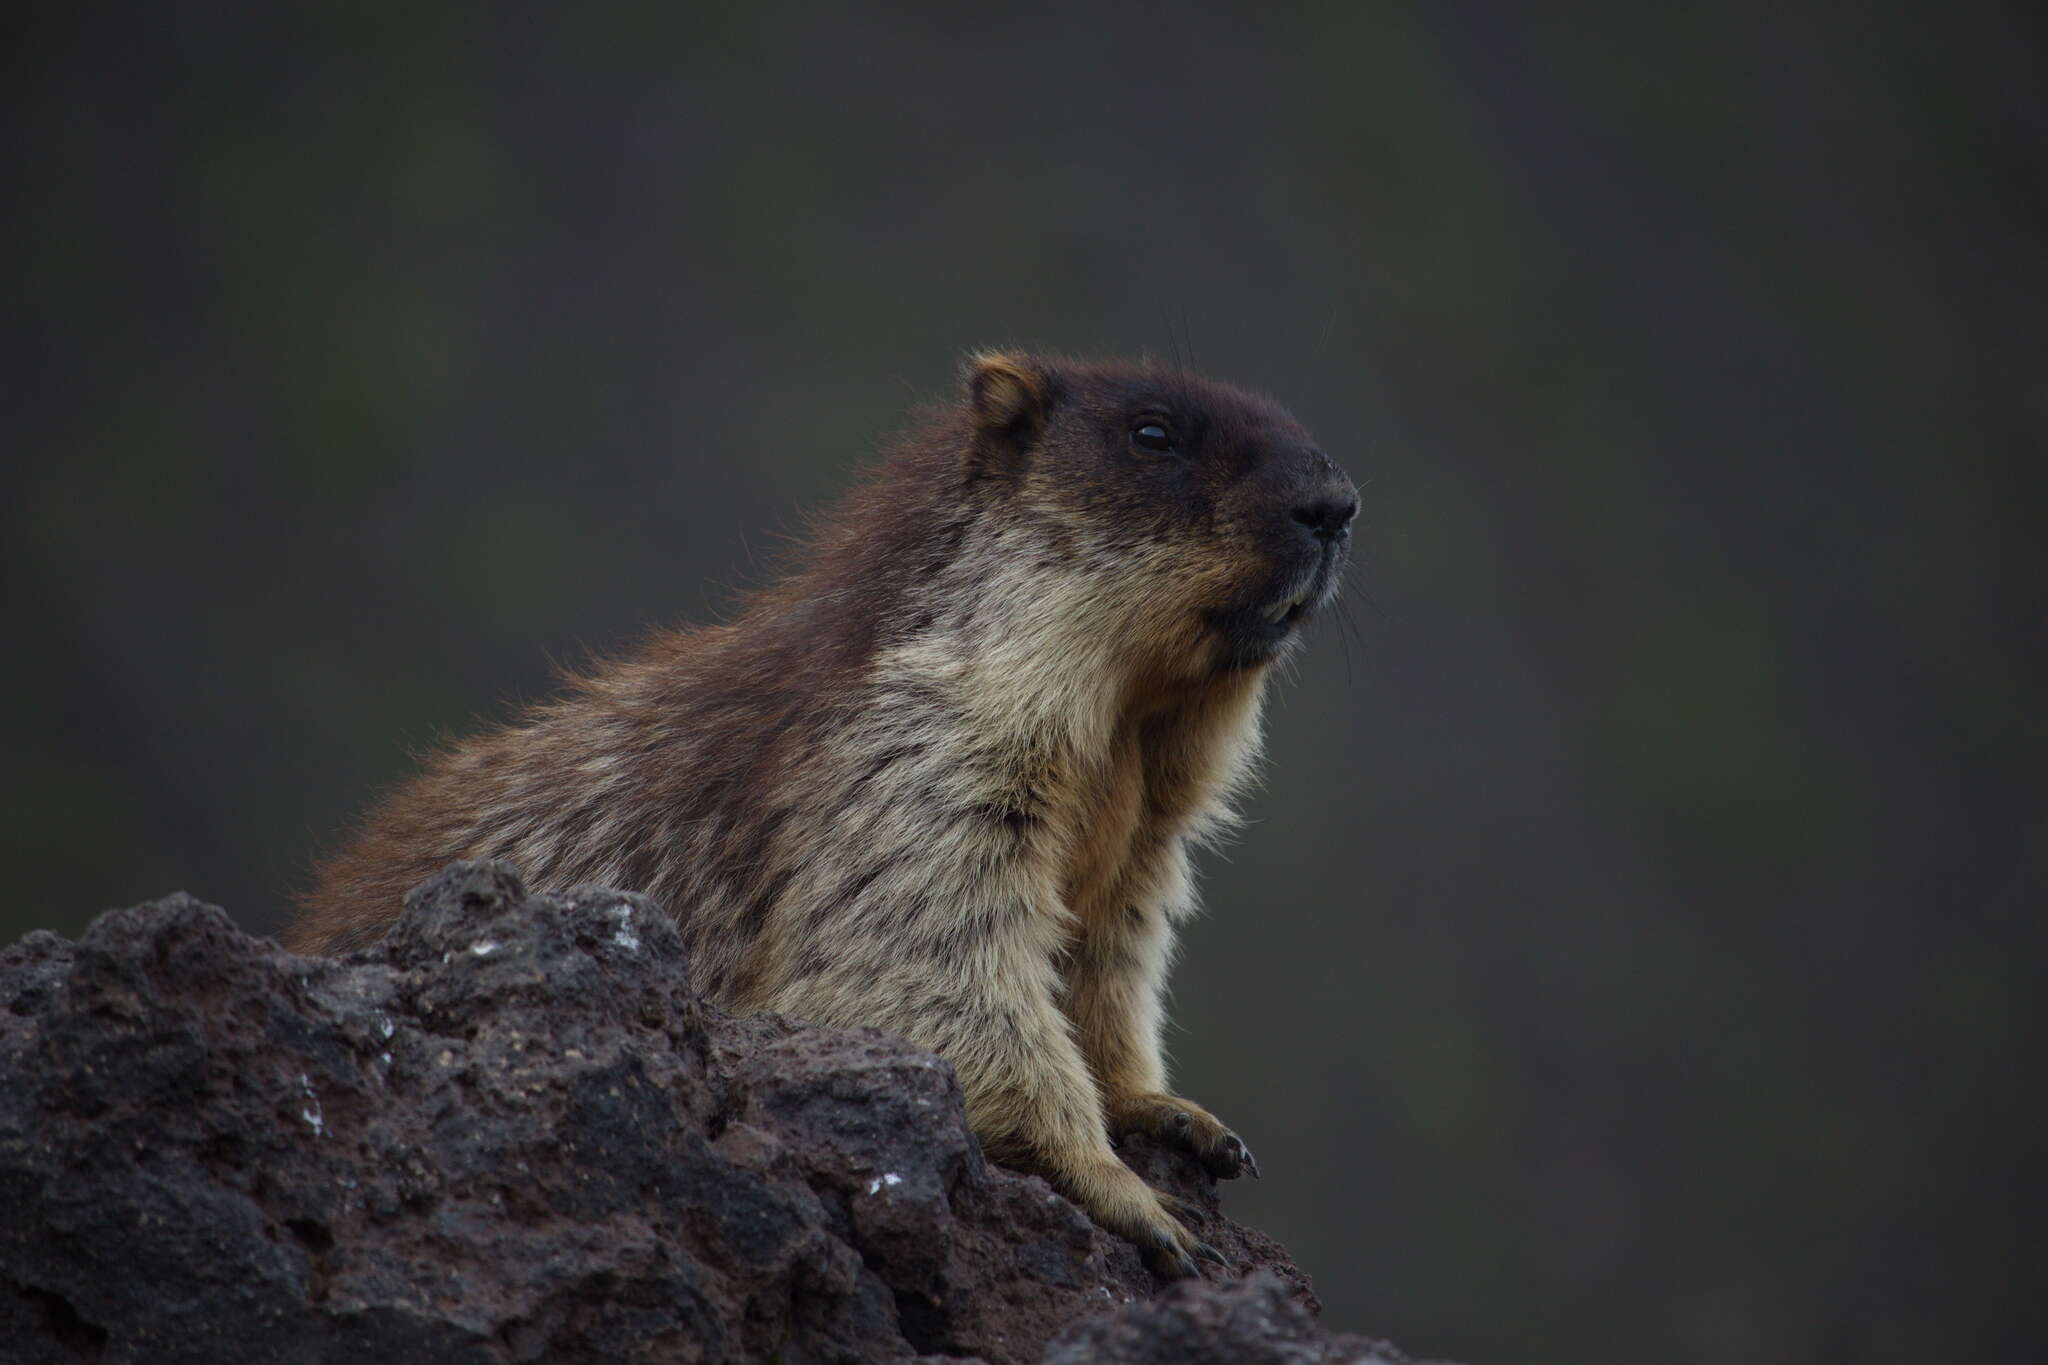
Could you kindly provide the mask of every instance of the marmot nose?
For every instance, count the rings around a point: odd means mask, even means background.
[[[1355,496],[1346,493],[1342,495],[1327,495],[1313,500],[1294,509],[1292,516],[1295,521],[1306,528],[1317,538],[1326,542],[1336,541],[1348,537],[1350,525],[1358,510],[1358,502]]]

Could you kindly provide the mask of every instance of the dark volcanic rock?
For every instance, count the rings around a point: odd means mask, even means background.
[[[1190,1201],[1233,1271],[1162,1295],[1136,1255],[1036,1178],[987,1166],[968,1130],[948,1065],[882,1032],[816,1029],[778,1016],[729,1017],[690,994],[680,936],[648,901],[603,889],[532,898],[504,865],[461,863],[415,891],[384,944],[340,959],[301,959],[238,931],[221,911],[182,896],[100,917],[76,944],[37,932],[0,955],[0,1357],[12,1361],[197,1362],[866,1361],[935,1356],[1010,1361],[1068,1361],[1372,1359],[1368,1344],[1321,1334],[1307,1283],[1274,1242],[1220,1218],[1212,1183],[1191,1160],[1135,1142],[1125,1155],[1151,1180]]]
[[[1174,1285],[1153,1300],[1133,1303],[1116,1313],[1099,1316],[1066,1331],[1043,1357],[1044,1365],[1420,1365],[1387,1343],[1350,1335],[1329,1336],[1320,1330],[1289,1279],[1264,1268],[1229,1283],[1190,1282]]]

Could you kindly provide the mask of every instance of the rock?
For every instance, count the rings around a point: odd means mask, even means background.
[[[1262,1267],[1230,1283],[1188,1282],[1174,1285],[1152,1300],[1134,1303],[1113,1314],[1096,1317],[1066,1331],[1043,1356],[1044,1365],[1418,1365],[1389,1344],[1351,1335],[1331,1336],[1320,1330],[1292,1282]]]
[[[457,864],[415,891],[383,944],[339,959],[301,958],[239,932],[223,912],[182,895],[100,917],[76,943],[38,932],[0,953],[0,1355],[10,1361],[184,1362],[877,1361],[936,1357],[1020,1361],[1398,1361],[1391,1350],[1321,1333],[1309,1284],[1273,1241],[1221,1218],[1212,1180],[1181,1155],[1134,1140],[1124,1154],[1148,1179],[1188,1200],[1231,1270],[1162,1293],[1137,1256],[1038,1179],[987,1165],[965,1125],[958,1083],[942,1060],[876,1030],[825,1030],[773,1015],[732,1017],[693,996],[679,933],[648,900],[600,888],[532,897],[505,864]]]

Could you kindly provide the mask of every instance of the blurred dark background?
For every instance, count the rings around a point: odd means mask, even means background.
[[[186,887],[273,931],[312,855],[423,747],[550,687],[550,663],[624,645],[650,623],[710,619],[977,344],[1159,355],[1267,390],[1297,411],[1367,488],[1349,620],[1330,620],[1272,710],[1270,774],[1239,844],[1207,862],[1208,904],[1176,978],[1178,1081],[1247,1134],[1269,1178],[1226,1191],[1227,1208],[1284,1239],[1318,1278],[1331,1321],[1474,1362],[2022,1360],[2038,1350],[2041,974],[2048,865],[2040,535],[2048,416],[2048,69],[2022,7],[1612,4],[968,8],[964,7],[195,5],[44,9],[5,20],[11,360],[5,394],[5,938]]]

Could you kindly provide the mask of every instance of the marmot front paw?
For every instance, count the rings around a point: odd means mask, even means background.
[[[1212,1176],[1223,1179],[1234,1178],[1248,1171],[1255,1179],[1261,1175],[1255,1158],[1243,1141],[1205,1109],[1191,1101],[1171,1095],[1153,1094],[1132,1097],[1109,1105],[1107,1117],[1111,1135],[1116,1138],[1139,1131],[1194,1154]]]
[[[1228,1265],[1222,1254],[1199,1239],[1188,1225],[1180,1201],[1156,1192],[1127,1167],[1105,1152],[1101,1161],[1087,1163],[1071,1171],[1061,1184],[1101,1225],[1133,1242],[1154,1274],[1165,1280],[1197,1277],[1200,1273],[1198,1259]]]

